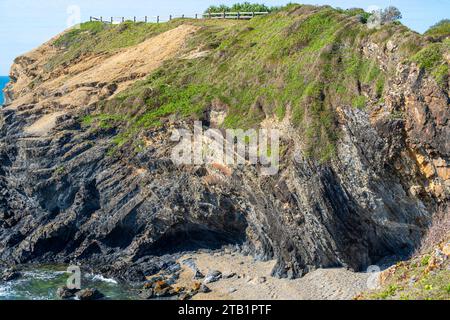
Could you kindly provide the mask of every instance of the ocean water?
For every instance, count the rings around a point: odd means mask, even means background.
[[[21,269],[21,276],[19,279],[7,282],[0,281],[0,300],[54,300],[58,299],[56,294],[57,288],[65,285],[69,274],[65,273],[66,268],[62,266],[41,266],[39,267],[32,267]],[[84,274],[82,277],[81,284],[83,288],[96,288],[105,295],[105,299],[112,300],[123,300],[138,299],[137,292],[135,289],[120,283],[112,279],[105,278],[100,275]]]
[[[4,102],[3,89],[9,81],[9,77],[5,76],[0,76],[0,104],[1,106]]]

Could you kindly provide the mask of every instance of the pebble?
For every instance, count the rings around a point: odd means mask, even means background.
[[[205,284],[214,282],[218,281],[222,277],[222,273],[220,271],[214,270],[208,273],[204,281]]]
[[[6,282],[10,281],[15,280],[21,277],[21,273],[16,271],[11,270],[7,270],[2,274],[1,279]]]
[[[200,270],[196,269],[194,272],[194,274],[193,279],[197,280],[199,279],[203,279],[205,277],[201,272]]]
[[[236,276],[236,273],[232,272],[230,272],[222,274],[222,278],[225,279],[227,279],[232,278]]]
[[[199,292],[203,293],[207,293],[211,292],[211,289],[204,284],[201,284],[200,287]]]

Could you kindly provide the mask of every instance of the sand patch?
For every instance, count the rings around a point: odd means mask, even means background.
[[[22,57],[23,63],[15,66],[17,73],[22,75],[14,85],[15,99],[8,108],[15,109],[19,106],[36,103],[37,99],[41,104],[47,100],[61,105],[76,107],[93,103],[99,100],[99,95],[104,84],[116,83],[117,89],[109,95],[114,95],[130,87],[135,81],[140,80],[162,65],[164,61],[174,58],[179,53],[188,37],[201,27],[184,24],[151,38],[135,46],[120,50],[113,54],[96,54],[92,56],[87,56],[65,68],[56,70],[50,75],[50,79],[46,79],[31,89],[29,86],[34,79],[20,69],[24,66],[29,69],[44,70],[44,64],[51,57],[60,53],[48,43]]]
[[[65,114],[65,112],[55,112],[55,113],[44,115],[30,126],[26,127],[24,130],[24,132],[30,135],[37,136],[44,136],[48,134],[56,125],[56,122],[57,118]]]
[[[195,50],[183,56],[182,58],[187,60],[191,60],[205,57],[209,55],[210,54],[210,50],[202,51]]]
[[[104,83],[121,82],[132,77],[133,81],[144,77],[157,68],[165,61],[172,58],[178,53],[188,36],[197,31],[199,27],[188,25],[183,25],[149,39],[133,47],[121,51],[113,56],[106,59],[96,66],[69,79],[66,84],[68,87],[82,83],[87,83],[102,82]],[[125,89],[122,85],[121,90]]]
[[[304,278],[292,280],[270,277],[271,271],[275,264],[275,260],[266,262],[256,261],[251,257],[234,253],[228,254],[212,254],[202,253],[185,255],[180,261],[189,258],[193,258],[199,270],[206,275],[209,270],[218,270],[224,274],[237,273],[234,277],[227,279],[222,279],[217,282],[206,284],[213,291],[209,293],[200,293],[194,296],[192,300],[211,300],[215,299],[224,300],[272,300],[310,300],[321,299],[330,300],[334,299],[343,300],[352,299],[361,292],[367,289],[367,280],[370,274],[364,273],[356,273],[343,268],[335,269],[319,269],[308,274]],[[192,287],[193,270],[182,264],[182,271],[177,285]]]

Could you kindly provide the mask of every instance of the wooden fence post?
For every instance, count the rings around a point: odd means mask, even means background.
[[[209,11],[208,14],[209,19],[211,19],[211,13]]]
[[[111,17],[111,24],[113,24],[113,17]]]
[[[172,19],[172,15],[169,16],[169,21],[173,20]]]
[[[256,15],[254,14],[256,13],[252,12],[252,18]]]
[[[103,17],[101,15],[100,20],[102,23],[103,21]]]
[[[160,16],[157,16],[157,23],[161,22],[160,21]]]
[[[146,15],[144,21],[145,19],[145,22],[146,24],[148,20],[147,17]]]
[[[238,12],[237,14],[237,18],[239,21],[240,17],[240,12]]]
[[[223,19],[225,19],[226,15],[225,11],[224,13],[223,11]]]
[[[123,16],[122,18],[122,22],[123,24],[125,20]]]
[[[134,19],[134,23],[136,23],[136,17],[135,15],[133,21]]]
[[[198,19],[198,14],[195,14],[195,19]]]

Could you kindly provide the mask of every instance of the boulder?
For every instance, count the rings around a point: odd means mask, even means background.
[[[212,290],[204,284],[201,284],[199,290],[199,292],[204,293],[210,293]]]
[[[205,277],[200,270],[196,269],[194,272],[193,280],[194,279],[196,280],[205,278]]]
[[[76,293],[80,290],[76,289],[70,289],[66,286],[64,286],[58,288],[56,294],[59,299],[67,299],[74,298]]]
[[[154,298],[155,296],[152,288],[145,288],[141,290],[138,295],[139,295],[140,298],[146,300]]]
[[[104,298],[104,296],[101,292],[96,289],[92,288],[89,288],[78,291],[75,295],[80,300],[98,300]]]
[[[160,280],[155,283],[153,289],[154,295],[157,297],[167,297],[173,295],[173,289],[166,281]]]
[[[220,271],[214,270],[208,273],[204,281],[205,284],[215,282],[221,279],[222,275],[222,273]]]
[[[12,281],[17,279],[21,277],[21,273],[12,269],[8,269],[3,272],[1,276],[1,279],[6,282],[8,281]]]

